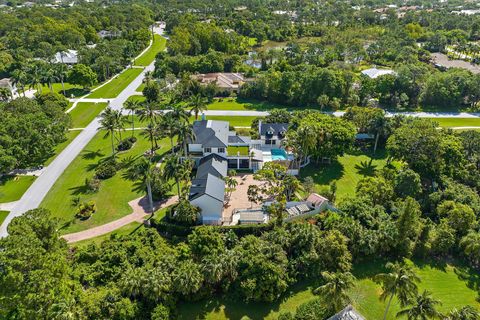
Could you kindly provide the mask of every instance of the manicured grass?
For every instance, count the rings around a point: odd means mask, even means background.
[[[88,91],[84,90],[81,86],[75,85],[68,83],[64,83],[65,91],[65,96],[68,98],[73,97],[71,96],[76,97],[82,96],[88,93]],[[63,94],[62,84],[60,83],[54,83],[52,84],[53,92]],[[42,93],[44,93],[51,92],[50,88],[46,85],[42,85]]]
[[[126,100],[131,101],[136,101],[143,102],[147,99],[144,96],[140,95],[133,95],[131,96]]]
[[[294,312],[299,305],[317,297],[312,292],[318,285],[315,280],[305,281],[291,287],[289,291],[275,303],[245,303],[231,297],[206,300],[196,302],[179,304],[179,319],[205,319],[210,320],[241,319],[245,317],[252,319],[276,319],[280,313],[289,311]],[[446,312],[455,307],[459,308],[468,304],[480,309],[480,304],[476,300],[477,292],[480,281],[480,276],[474,272],[457,265],[436,265],[418,262],[415,268],[422,281],[419,286],[420,291],[425,289],[432,292],[434,298],[441,300],[443,304],[439,308],[441,312]],[[355,308],[367,319],[382,319],[386,304],[380,301],[381,287],[372,280],[373,276],[384,271],[382,262],[373,262],[355,267],[353,273],[357,277],[356,286],[350,293]],[[394,299],[387,319],[395,319],[395,315],[400,309],[396,299]]]
[[[1,225],[8,215],[10,213],[7,211],[0,211],[0,225]]]
[[[102,110],[106,108],[107,103],[80,102],[76,106],[69,114],[70,114],[72,121],[71,128],[83,128],[87,126],[94,118],[100,114]]]
[[[19,200],[25,192],[35,180],[37,178],[33,176],[4,176],[0,178],[0,203],[6,203]]]
[[[135,90],[138,92],[142,92],[145,87],[145,83],[143,83]]]
[[[119,93],[127,87],[143,70],[140,68],[130,68],[127,69],[114,79],[112,81],[101,87],[97,90],[88,95],[87,98],[113,98],[117,97]]]
[[[480,118],[432,118],[431,120],[435,121],[436,122],[442,127],[457,127],[472,126],[476,126],[480,127]]]
[[[56,157],[59,154],[70,144],[81,131],[79,130],[73,130],[75,131],[70,131],[66,133],[66,137],[67,139],[63,142],[57,145],[54,150],[54,155],[45,162],[44,166],[46,166],[50,164]]]
[[[249,154],[249,148],[246,146],[229,146],[227,149],[227,154],[230,156],[235,156],[238,154],[242,156],[248,156]]]
[[[118,229],[111,232],[94,238],[88,239],[74,243],[71,245],[74,247],[82,247],[87,246],[90,244],[96,244],[98,245],[104,241],[110,239],[110,237],[115,236],[129,235],[135,233],[138,229],[143,228],[143,224],[142,224],[138,222],[132,222]]]
[[[300,177],[303,179],[308,176],[312,177],[316,185],[317,193],[324,186],[328,186],[331,181],[337,180],[337,201],[349,195],[354,195],[356,186],[359,180],[367,176],[374,174],[375,170],[379,170],[386,165],[387,156],[385,150],[377,150],[376,156],[370,153],[359,152],[346,154],[338,158],[338,161],[334,161],[330,164],[319,165],[312,163],[306,167],[300,170]],[[364,167],[359,167],[361,163],[368,164],[372,158],[372,164]]]
[[[85,179],[93,177],[99,161],[108,159],[111,155],[110,137],[104,138],[105,132],[98,132],[82,152],[61,175],[42,202],[41,207],[50,209],[55,217],[59,218],[63,224],[60,232],[64,234],[88,229],[117,219],[133,211],[127,202],[144,195],[143,190],[135,191],[133,183],[122,178],[122,170],[113,177],[102,181],[100,189],[97,193],[86,194]],[[83,221],[75,219],[76,208],[71,203],[75,197],[79,197],[81,202],[86,201],[95,201],[98,210],[89,220]],[[127,157],[139,157],[149,148],[150,143],[140,135],[140,131],[135,131],[138,140],[130,150],[118,154],[118,162]],[[159,142],[161,148],[157,151],[160,155],[169,149],[170,144],[166,139]],[[123,134],[124,138],[131,132]]]
[[[252,116],[207,116],[206,119],[209,120],[228,121],[230,126],[237,127],[250,127],[253,120],[257,118],[258,117]],[[190,118],[194,120],[194,117]],[[199,120],[201,119],[199,115]]]
[[[213,102],[207,106],[208,110],[250,110],[259,111],[270,110],[275,108],[286,109],[290,109],[295,110],[295,108],[288,107],[264,101],[249,100],[245,99],[237,98],[215,98]]]
[[[152,63],[155,59],[156,55],[160,52],[165,50],[166,43],[166,39],[163,37],[159,35],[155,34],[154,37],[153,43],[149,50],[148,50],[141,56],[137,59],[136,60],[134,65],[137,66],[147,66]]]

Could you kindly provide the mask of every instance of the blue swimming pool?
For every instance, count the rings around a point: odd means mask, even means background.
[[[271,149],[271,153],[272,159],[273,161],[278,160],[288,160],[288,157],[286,151],[282,149]]]

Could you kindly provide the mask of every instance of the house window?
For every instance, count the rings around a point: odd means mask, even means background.
[[[270,139],[266,139],[265,142],[266,145],[274,145],[276,144],[276,140]]]
[[[211,153],[211,148],[207,147],[209,148],[204,148],[204,152],[207,153]]]
[[[225,148],[218,148],[218,153],[225,153]]]

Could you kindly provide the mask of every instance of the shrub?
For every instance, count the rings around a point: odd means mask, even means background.
[[[86,178],[85,180],[85,184],[86,192],[89,193],[94,193],[98,192],[100,187],[101,181],[96,177],[92,177],[94,178]]]
[[[83,202],[83,203],[79,205],[76,215],[77,218],[81,220],[86,220],[90,218],[96,211],[96,206],[95,202],[91,201],[89,202]]]
[[[104,180],[112,177],[116,174],[117,170],[117,165],[114,160],[110,160],[99,164],[95,170],[95,176],[96,178]]]
[[[153,177],[151,185],[152,189],[152,196],[154,201],[158,201],[164,199],[170,190],[170,184],[163,178],[162,173],[159,169],[155,169],[153,173]]]
[[[128,150],[132,148],[133,144],[136,140],[137,139],[135,137],[129,138],[124,139],[118,143],[116,150],[117,148],[117,151],[124,151]],[[132,142],[132,140],[133,139],[131,138],[135,139],[135,141]]]

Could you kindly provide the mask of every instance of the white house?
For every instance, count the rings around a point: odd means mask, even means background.
[[[0,88],[6,88],[11,94],[13,98],[17,93],[17,89],[16,86],[10,78],[2,78],[4,79],[0,79]]]
[[[78,62],[78,51],[69,49],[65,51],[60,51],[56,53],[54,59],[54,63],[59,63],[66,64],[70,65],[79,63]]]
[[[374,67],[374,68],[367,69],[362,71],[361,73],[366,76],[367,76],[372,79],[375,79],[381,76],[391,74],[396,74],[393,70],[389,69],[379,69]]]
[[[280,146],[286,135],[289,125],[288,123],[265,123],[259,120],[259,135],[263,145]]]

